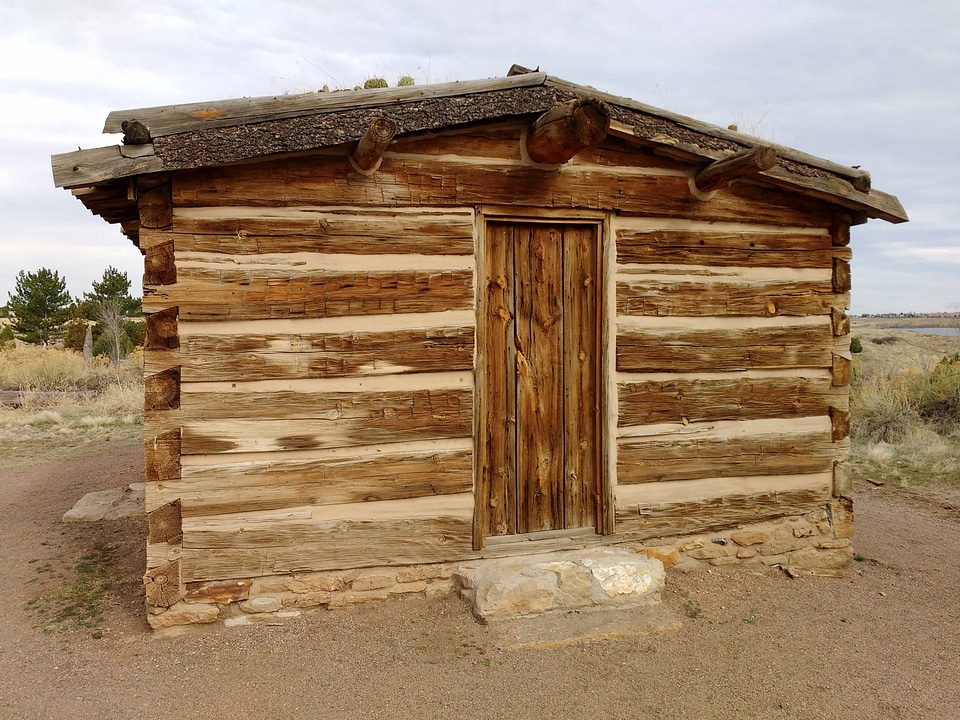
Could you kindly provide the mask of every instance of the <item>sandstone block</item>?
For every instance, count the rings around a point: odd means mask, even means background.
[[[769,541],[771,537],[770,532],[756,531],[744,531],[731,534],[730,539],[738,545],[745,547],[765,543]]]
[[[637,549],[639,553],[661,561],[666,570],[676,565],[680,557],[677,548],[670,546],[654,546]]]
[[[365,573],[360,575],[353,580],[350,586],[352,591],[366,591],[387,588],[397,583],[395,573],[379,572],[373,573]]]
[[[318,591],[331,592],[335,592],[343,589],[346,584],[345,580],[342,576],[326,573],[310,573],[312,574],[299,575],[287,581],[285,586],[287,590],[297,593],[308,593]]]
[[[238,580],[227,582],[213,583],[197,589],[186,591],[184,599],[191,602],[207,602],[225,604],[247,600],[249,596],[252,580]]]
[[[689,557],[700,560],[708,560],[733,555],[736,553],[735,547],[729,544],[725,545],[711,543],[701,548],[693,549],[687,553]]]
[[[427,585],[426,581],[421,580],[421,581],[402,583],[398,583],[389,588],[389,593],[395,595],[425,592]]]
[[[853,505],[852,500],[845,498],[841,498],[833,500],[829,504],[829,516],[834,538],[836,539],[849,538],[853,537],[854,527],[854,522]]]
[[[741,547],[737,552],[736,557],[739,559],[749,559],[754,557],[757,555],[757,551],[755,549],[748,547]]]
[[[331,604],[333,597],[333,593],[325,591],[315,591],[294,595],[291,600],[284,599],[284,606],[291,606],[299,608],[306,608],[317,607]]]
[[[341,594],[335,595],[330,603],[330,607],[353,605],[367,602],[387,600],[390,596],[388,590],[384,589],[378,589],[366,591],[346,591]]]
[[[258,596],[240,603],[239,608],[246,613],[272,613],[281,609],[281,602],[279,598],[272,596]]]
[[[852,544],[850,539],[841,539],[839,540],[824,540],[816,543],[816,547],[820,549],[838,549],[848,547]]]
[[[425,591],[425,595],[428,597],[435,597],[449,594],[454,592],[455,586],[455,581],[451,578],[444,579],[438,579],[428,584]]]
[[[729,565],[737,563],[737,556],[726,556],[724,557],[714,558],[709,561],[711,566],[718,566]]]
[[[788,567],[795,572],[834,577],[842,576],[852,559],[853,554],[851,546],[846,548],[830,549],[805,548],[790,555]]]
[[[441,578],[450,578],[453,572],[453,567],[449,565],[439,564],[434,565],[425,565],[402,568],[397,571],[396,579],[398,583],[404,583]]]
[[[788,538],[776,538],[768,542],[761,545],[757,548],[761,555],[779,555],[796,551],[806,546],[808,544],[802,539],[790,537]]]
[[[181,625],[216,622],[220,614],[219,608],[215,605],[200,603],[186,603],[181,601],[161,614],[148,616],[148,621],[151,627],[155,630]]]

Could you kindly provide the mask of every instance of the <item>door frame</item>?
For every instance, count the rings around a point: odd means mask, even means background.
[[[556,541],[559,536],[569,535],[571,544],[582,544],[587,527],[500,536],[486,536],[486,498],[489,492],[482,472],[483,448],[485,433],[486,401],[482,393],[485,383],[485,359],[487,328],[485,317],[484,261],[487,244],[487,227],[490,222],[506,223],[591,225],[595,227],[599,244],[598,261],[599,279],[597,296],[599,324],[598,350],[600,358],[597,391],[599,398],[598,432],[599,464],[597,481],[600,501],[593,535],[609,535],[615,532],[616,405],[615,356],[615,328],[611,327],[611,313],[615,305],[615,253],[609,213],[591,210],[481,206],[476,211],[475,254],[476,267],[474,285],[476,313],[473,452],[474,486],[473,548],[481,550],[489,540],[495,539],[498,545],[515,540],[523,543],[540,539]]]

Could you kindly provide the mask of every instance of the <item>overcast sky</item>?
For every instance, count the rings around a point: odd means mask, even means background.
[[[853,229],[853,313],[960,310],[960,4],[957,0],[780,2],[695,0],[685,2],[528,0],[524,2],[438,0],[348,1],[304,0],[153,0],[147,4],[105,0],[1,0],[0,15],[0,304],[6,302],[19,270],[57,269],[78,296],[110,265],[127,272],[138,289],[142,272],[141,255],[117,228],[90,214],[69,192],[53,188],[50,154],[118,143],[119,137],[99,134],[110,110],[238,97],[314,91],[325,85],[349,88],[372,76],[384,76],[393,86],[401,75],[411,74],[419,84],[500,76],[514,63],[723,126],[736,123],[739,129],[843,164],[860,165],[871,172],[874,187],[899,196],[912,221],[897,226],[874,220]]]

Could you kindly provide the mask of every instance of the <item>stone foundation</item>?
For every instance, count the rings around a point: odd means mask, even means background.
[[[179,602],[168,608],[149,608],[148,622],[156,630],[182,625],[221,622],[228,626],[264,622],[277,622],[311,608],[335,609],[363,603],[412,596],[428,597],[462,591],[463,583],[456,578],[460,569],[477,563],[461,562],[441,564],[399,567],[383,567],[330,572],[318,572],[188,585]],[[627,541],[611,544],[655,558],[669,571],[688,571],[716,566],[779,566],[792,575],[806,574],[830,577],[842,577],[852,558],[853,513],[849,501],[839,498],[824,508],[807,514],[713,532],[639,543]],[[564,561],[564,552],[553,553],[557,561]]]

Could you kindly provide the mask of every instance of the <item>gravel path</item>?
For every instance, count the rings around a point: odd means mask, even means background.
[[[692,574],[669,573],[664,602],[683,618],[684,629],[675,635],[537,651],[497,651],[495,628],[478,625],[456,599],[412,600],[310,613],[279,626],[215,627],[154,639],[142,618],[141,581],[143,523],[133,520],[64,527],[58,519],[83,493],[127,484],[142,475],[141,446],[128,441],[103,444],[92,456],[0,472],[0,543],[8,555],[0,567],[0,719],[88,720],[174,718],[575,718],[960,718],[960,517],[953,509],[901,496],[892,490],[862,491],[856,499],[858,561],[844,580],[787,577],[775,570],[724,568]],[[46,634],[36,627],[50,620],[43,602],[71,583],[83,558],[104,557],[111,601],[99,627]]]

